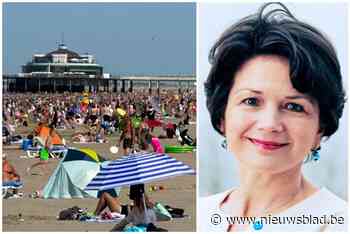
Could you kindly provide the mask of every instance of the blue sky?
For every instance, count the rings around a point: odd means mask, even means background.
[[[95,55],[98,63],[104,66],[104,72],[116,75],[164,75],[195,74],[196,64],[196,11],[194,3],[3,3],[3,72],[7,74],[19,73],[22,65],[31,60],[33,53],[46,53],[56,49],[64,34],[64,41],[68,48],[81,54],[86,53]]]

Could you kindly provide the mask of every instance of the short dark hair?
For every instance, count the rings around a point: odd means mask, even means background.
[[[274,55],[288,59],[289,64],[291,81],[294,88],[300,92],[311,96],[317,101],[320,111],[320,126],[323,136],[330,137],[338,128],[340,119],[342,115],[345,102],[345,92],[343,88],[340,65],[334,48],[331,43],[320,31],[309,25],[296,19],[282,3],[267,3],[262,6],[257,13],[244,18],[226,30],[212,47],[208,57],[212,66],[205,84],[206,103],[209,111],[212,124],[215,130],[224,135],[220,128],[221,122],[224,118],[229,93],[234,83],[234,76],[244,63],[253,58],[260,55]],[[266,8],[272,4],[277,4],[281,7],[265,12]]]

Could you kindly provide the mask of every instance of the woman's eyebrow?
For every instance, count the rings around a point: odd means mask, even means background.
[[[262,94],[263,92],[262,91],[251,89],[245,88],[243,89],[239,89],[235,91],[234,92],[233,94],[235,95],[239,93],[244,91],[247,92],[252,92],[258,94]]]
[[[291,96],[287,96],[284,98],[289,99],[293,99],[291,100],[300,99],[304,99],[312,103],[313,104],[315,104],[315,102],[311,97],[304,95],[295,95]]]

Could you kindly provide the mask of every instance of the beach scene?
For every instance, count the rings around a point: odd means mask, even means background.
[[[2,154],[3,166],[2,231],[83,231],[196,231],[196,133],[197,111],[195,65],[195,4],[135,3],[86,4],[70,3],[5,3],[4,8],[4,19],[11,23],[4,27],[4,61],[2,98],[3,118],[2,124],[3,132]],[[36,39],[39,32],[42,40]],[[37,27],[27,28],[35,23]]]

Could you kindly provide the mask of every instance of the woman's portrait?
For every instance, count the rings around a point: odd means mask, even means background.
[[[198,137],[199,173],[198,230],[206,231],[347,231],[347,105],[346,101],[347,73],[347,3],[296,4],[275,2],[262,4],[198,4],[199,72],[198,90],[200,111]]]

